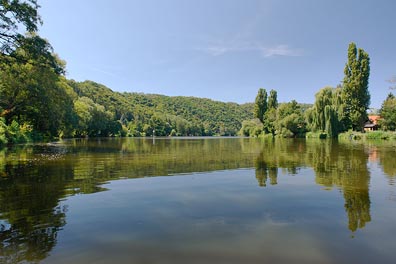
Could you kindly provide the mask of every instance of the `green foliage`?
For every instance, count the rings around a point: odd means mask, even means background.
[[[9,54],[24,41],[24,36],[20,34],[21,30],[19,29],[22,25],[27,32],[36,32],[41,21],[40,17],[37,11],[38,7],[39,7],[36,0],[27,0],[23,1],[17,0],[0,0],[0,47],[1,53]]]
[[[264,116],[268,108],[267,101],[267,92],[265,89],[261,88],[260,88],[257,95],[255,100],[254,111],[254,117],[259,119],[262,123],[264,119]]]
[[[328,137],[326,133],[320,132],[307,132],[306,134],[306,138],[309,139],[327,139]]]
[[[275,123],[277,119],[277,110],[278,109],[270,107],[272,108],[269,108],[265,115],[264,123],[263,125],[265,133],[268,133],[272,135],[273,136],[275,136],[276,129],[275,127]]]
[[[283,137],[301,137],[305,134],[306,130],[306,125],[304,117],[299,104],[294,100],[290,101],[292,102],[280,104],[277,110],[277,118],[275,123],[276,135]]]
[[[325,108],[332,105],[333,90],[334,89],[330,87],[326,87],[322,89],[315,95],[316,100],[313,107],[312,116],[312,122],[311,126],[314,131],[324,131],[326,130],[326,126],[327,120],[325,116]],[[329,112],[329,110],[326,111]]]
[[[278,107],[277,92],[275,90],[271,90],[270,93],[268,100],[268,109],[277,109]]]
[[[339,140],[347,141],[354,140],[360,141],[371,140],[396,140],[396,134],[395,132],[385,131],[377,130],[379,131],[371,131],[363,133],[359,132],[350,131],[343,133],[341,133],[338,137]]]
[[[113,136],[118,134],[122,132],[122,127],[120,123],[113,119],[113,115],[110,111],[106,111],[104,106],[94,103],[93,100],[87,97],[79,97],[74,103],[74,110],[77,116],[78,122],[75,133],[76,136]]]
[[[386,140],[391,138],[393,133],[391,133],[383,131],[371,131],[366,133],[366,139],[377,140]]]
[[[169,136],[174,129],[172,135],[185,136],[193,135],[200,136],[223,135],[237,135],[242,125],[242,120],[253,119],[253,104],[248,104],[240,105],[233,103],[225,103],[203,98],[187,97],[178,96],[172,97],[162,95],[135,93],[117,93],[104,86],[91,81],[81,82],[69,81],[69,84],[73,89],[76,95],[89,98],[95,103],[104,106],[105,110],[111,112],[116,120],[126,127],[128,136],[152,136],[154,131],[157,136]]]
[[[341,102],[339,96],[339,88],[335,89],[330,87],[325,87],[320,90],[315,96],[315,102],[313,106],[305,112],[305,118],[307,122],[309,129],[313,132],[326,135],[326,137],[332,138],[337,136],[342,130],[342,109],[340,109]]]
[[[11,124],[7,126],[5,122],[4,118],[0,118],[0,146],[2,146],[8,143],[24,143],[30,141],[32,137],[32,129],[30,125],[26,124],[20,125],[19,123],[14,120]]]
[[[352,131],[353,130],[348,130],[348,131],[341,133],[338,136],[338,140],[347,141],[356,140],[360,140],[364,137],[364,133],[360,132]]]
[[[367,118],[366,112],[370,99],[368,91],[369,65],[370,61],[367,53],[361,49],[357,49],[355,44],[351,43],[348,50],[348,61],[346,65],[343,86],[336,89],[326,87],[318,92],[314,106],[302,105],[294,101],[278,105],[277,92],[271,89],[268,97],[266,89],[260,88],[254,104],[242,104],[218,102],[209,99],[190,97],[172,97],[152,94],[130,93],[119,93],[92,81],[78,82],[67,80],[62,76],[65,70],[65,63],[54,54],[50,43],[35,33],[41,21],[37,11],[39,7],[36,0],[2,0],[0,5],[0,115],[2,122],[0,142],[18,142],[33,138],[104,136],[190,136],[235,135],[258,136],[263,133],[283,137],[298,137],[303,135],[309,130],[332,137],[348,128],[360,131]],[[382,122],[383,127],[390,130],[396,130],[395,98],[388,98],[381,111],[385,117]],[[19,34],[21,26],[28,32],[24,35]]]
[[[370,69],[370,62],[369,55],[362,49],[357,49],[355,43],[350,43],[348,50],[348,61],[346,64],[344,71],[345,76],[343,81],[342,96],[345,107],[345,111],[346,121],[345,127],[357,131],[362,131],[367,118],[367,109],[369,108],[370,100],[370,96],[368,88]]]
[[[383,103],[380,111],[381,119],[380,121],[379,119],[379,123],[382,129],[387,130],[395,131],[396,129],[396,98],[391,92]]]
[[[1,116],[4,117],[7,125],[15,121],[22,123],[28,122],[32,125],[34,130],[43,132],[49,136],[56,136],[64,126],[64,118],[70,111],[72,102],[61,83],[61,77],[51,68],[29,63],[20,63],[16,62],[11,64],[2,64],[2,71],[0,71],[0,102]]]
[[[1,118],[0,121],[0,146],[2,146],[8,143],[8,140],[6,135],[7,131],[7,126],[4,121],[4,118]]]
[[[259,119],[257,118],[255,119],[242,121],[242,127],[239,133],[242,136],[258,137],[263,131],[263,125]]]
[[[131,136],[166,136],[236,135],[240,129],[243,120],[252,118],[253,104],[240,105],[233,103],[216,102],[208,99],[189,97],[171,97],[159,95],[150,95],[134,93],[117,93],[102,85],[90,81],[82,82],[68,81],[55,70],[47,65],[40,66],[35,63],[22,63],[15,60],[11,63],[2,63],[0,75],[0,112],[6,126],[10,125],[14,121],[18,123],[29,123],[33,129],[32,136],[36,138],[51,137],[118,136],[122,135]],[[18,51],[33,59],[33,55],[30,55],[20,48]],[[8,139],[9,142],[19,141]]]
[[[276,131],[276,127],[275,124],[277,120],[277,112],[278,104],[277,97],[277,93],[275,90],[271,90],[268,99],[267,108],[267,112],[266,110],[263,122],[264,132],[267,133],[272,134],[270,135],[275,136]]]

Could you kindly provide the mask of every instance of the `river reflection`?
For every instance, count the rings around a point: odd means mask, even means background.
[[[281,191],[288,190],[291,196],[299,192],[301,186],[320,185],[324,191],[336,190],[340,192],[344,202],[338,202],[338,208],[343,208],[347,222],[344,229],[352,233],[357,232],[373,221],[371,196],[379,193],[370,190],[372,176],[388,182],[381,190],[393,186],[396,174],[396,150],[392,144],[358,144],[351,142],[345,142],[290,140],[262,141],[257,139],[237,138],[195,138],[173,139],[158,138],[154,141],[150,139],[128,139],[68,140],[56,143],[22,146],[0,150],[0,263],[40,262],[47,259],[58,243],[58,236],[67,225],[69,198],[82,194],[93,194],[108,190],[108,182],[119,179],[177,175],[176,182],[183,188],[183,178],[190,179],[191,175],[198,179],[207,177],[208,172],[233,170],[246,169],[240,173],[249,175],[253,168],[252,180],[255,176],[256,183],[240,177],[237,182],[227,181],[218,186],[219,192],[225,188],[234,190],[235,195],[247,196],[250,192],[260,198],[265,191],[274,204],[273,212],[278,212],[278,218],[286,219],[293,213],[286,210],[277,211],[286,206],[287,196]],[[238,208],[230,218],[248,222],[256,218],[259,213],[269,214],[249,207],[255,202],[246,200],[246,209]],[[312,205],[313,201],[307,202],[307,206],[312,206],[317,210],[325,212],[330,205],[321,202],[323,191],[318,196],[318,204]],[[205,219],[203,215],[200,220],[205,225],[218,225],[223,218],[215,220]],[[186,191],[178,190],[187,197],[193,193],[186,187]],[[213,187],[221,181],[213,175]],[[313,177],[311,184],[307,181],[312,170]],[[309,209],[304,208],[301,214],[308,214]],[[121,212],[111,210],[115,217]],[[242,184],[247,192],[238,189]],[[253,215],[241,218],[238,214]],[[207,206],[217,202],[209,200]],[[331,204],[331,210],[339,210]],[[192,219],[186,219],[185,226]],[[210,214],[209,210],[200,215]],[[109,193],[116,192],[110,188]],[[174,211],[175,216],[181,212]],[[310,193],[305,197],[313,197]],[[145,206],[142,211],[148,210]],[[205,197],[205,191],[201,194]]]
[[[329,188],[336,187],[342,190],[345,202],[344,206],[348,215],[349,223],[349,229],[354,232],[359,228],[363,228],[367,222],[371,221],[370,210],[370,200],[369,193],[370,173],[367,165],[369,154],[369,149],[363,145],[358,145],[344,144],[325,141],[318,141],[298,142],[287,141],[268,143],[258,156],[255,163],[256,171],[256,177],[260,186],[266,186],[267,178],[270,177],[270,184],[272,185],[277,183],[278,168],[286,169],[290,174],[297,174],[299,169],[307,166],[313,168],[316,176],[315,181],[319,184]],[[389,153],[382,158],[388,157]]]

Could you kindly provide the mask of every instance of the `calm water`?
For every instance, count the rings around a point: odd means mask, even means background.
[[[0,263],[221,263],[396,263],[396,143],[378,143],[362,144],[351,142],[342,143],[323,141],[285,140],[264,142],[257,139],[223,138],[202,138],[158,139],[123,139],[77,140],[17,147],[0,151]]]

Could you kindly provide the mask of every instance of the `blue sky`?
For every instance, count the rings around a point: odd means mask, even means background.
[[[204,97],[227,102],[253,102],[259,88],[277,89],[279,102],[294,100],[305,103],[313,103],[315,92],[326,86],[335,86],[342,81],[348,45],[352,41],[369,53],[371,61],[370,91],[372,107],[379,108],[389,92],[390,84],[385,81],[396,75],[396,34],[394,34],[396,1],[390,0],[342,1],[306,0],[91,0],[39,0],[40,13],[44,22],[39,34],[48,39],[60,57],[67,62],[67,77],[78,81],[89,80],[101,83],[116,91],[137,92]]]

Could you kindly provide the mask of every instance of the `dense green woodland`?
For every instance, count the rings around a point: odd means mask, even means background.
[[[40,75],[34,80],[34,72],[27,68],[22,68],[18,76],[26,76],[29,80],[21,80],[21,89],[16,94],[14,89],[10,89],[10,95],[1,99],[2,121],[3,139],[18,142],[26,140],[30,137],[36,138],[49,137],[120,136],[152,136],[154,132],[156,136],[187,136],[236,135],[241,126],[242,120],[252,118],[252,104],[239,105],[234,103],[228,103],[218,102],[207,99],[188,97],[170,97],[166,96],[135,93],[121,93],[115,92],[104,86],[91,81],[79,82],[68,80],[61,76],[55,78],[53,84]],[[6,78],[1,78],[3,96],[6,92],[5,86],[12,87],[12,83],[15,79],[12,72],[2,71],[0,76],[6,76],[10,83],[5,85]],[[28,81],[38,83],[37,91],[30,89]],[[22,103],[16,107],[10,102],[18,102]],[[21,73],[26,69],[26,75]]]
[[[66,64],[54,52],[49,42],[37,35],[38,27],[42,22],[37,11],[39,7],[36,0],[0,0],[0,145],[4,144],[59,137],[112,136],[196,136],[230,135],[299,137],[307,133],[332,137],[349,130],[361,131],[367,119],[367,111],[370,101],[368,86],[370,63],[368,54],[353,43],[349,45],[347,62],[344,70],[345,76],[342,84],[335,88],[325,87],[316,94],[316,100],[313,105],[301,104],[293,100],[287,103],[278,103],[276,90],[271,90],[268,95],[266,90],[261,88],[254,103],[241,105],[234,103],[217,102],[209,99],[189,97],[174,97],[137,93],[118,93],[100,84],[91,81],[79,82],[65,79]],[[383,129],[396,130],[396,99],[391,93],[384,102],[381,112],[383,118],[380,123]]]
[[[209,99],[187,97],[173,97],[135,93],[121,93],[115,92],[104,86],[91,81],[77,82],[65,78],[65,63],[55,55],[50,44],[35,33],[42,22],[37,12],[38,7],[37,0],[2,0],[0,6],[0,144],[22,142],[32,139],[62,137],[109,136],[192,136],[237,135],[243,120],[253,118],[253,104],[241,104],[217,102]]]
[[[240,105],[233,103],[227,103],[219,102],[208,99],[192,97],[171,97],[162,95],[135,93],[117,93],[102,85],[90,81],[80,82],[68,81],[69,85],[73,88],[75,95],[74,107],[78,122],[77,129],[74,134],[80,136],[87,135],[91,136],[110,135],[135,136],[152,136],[154,132],[156,136],[187,136],[236,135],[241,126],[241,122],[245,119],[253,117],[252,110],[253,104],[248,104]],[[95,104],[97,109],[101,109],[107,113],[107,120],[111,129],[99,128],[89,123],[89,117],[84,119],[87,114],[87,104]],[[95,122],[99,122],[97,118],[94,118]]]

